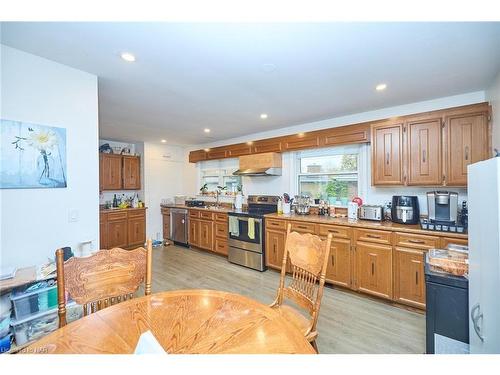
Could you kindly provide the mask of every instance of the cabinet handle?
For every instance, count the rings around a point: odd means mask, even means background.
[[[332,266],[335,266],[335,262],[333,254],[331,257],[331,262]]]
[[[465,160],[468,161],[469,157],[469,147],[467,146],[465,146]]]
[[[425,241],[421,240],[412,239],[408,239],[408,242],[418,244],[425,244]]]
[[[389,165],[389,161],[390,155],[388,151],[386,154],[386,164]]]
[[[328,230],[329,233],[339,233],[339,231],[335,230]]]
[[[304,229],[308,229],[307,226],[299,225],[298,224],[297,228]]]
[[[426,150],[423,150],[422,153],[422,162],[425,163],[426,161]]]
[[[415,276],[416,274],[415,280],[417,286],[418,284],[418,271],[416,271],[416,272]]]
[[[373,262],[371,264],[371,269],[372,277],[374,274],[374,270],[375,266]]]
[[[377,235],[370,234],[366,234],[366,237],[371,238],[380,239],[381,237]]]

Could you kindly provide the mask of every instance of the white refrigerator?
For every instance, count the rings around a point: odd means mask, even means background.
[[[500,158],[493,158],[469,165],[468,170],[468,198],[469,220],[468,230],[469,236],[469,324],[470,354],[489,353],[500,353]]]

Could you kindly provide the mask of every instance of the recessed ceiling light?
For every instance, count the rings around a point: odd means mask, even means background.
[[[133,62],[137,59],[135,57],[132,53],[124,52],[122,53],[121,54],[121,58],[126,61],[129,62]]]
[[[164,139],[163,140],[162,138],[161,143],[165,143],[168,141]]]
[[[205,128],[204,131],[206,133],[210,133],[211,130],[209,128]]]
[[[267,119],[268,117],[268,115],[264,113],[263,112],[260,116],[261,119]]]
[[[380,83],[382,84],[378,84],[376,87],[377,92],[378,91],[382,91],[386,89],[387,85],[384,83]]]

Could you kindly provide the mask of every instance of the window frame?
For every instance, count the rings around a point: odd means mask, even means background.
[[[367,153],[366,149],[366,145],[360,144],[355,144],[353,145],[343,145],[326,148],[298,151],[294,153],[294,167],[295,171],[292,175],[294,191],[296,195],[300,195],[300,176],[336,176],[351,175],[355,174],[357,178],[357,196],[365,195],[366,185],[364,182],[364,178],[366,167],[366,157]],[[301,173],[301,159],[303,158],[329,156],[343,155],[346,154],[357,154],[357,172],[330,172],[308,173]]]

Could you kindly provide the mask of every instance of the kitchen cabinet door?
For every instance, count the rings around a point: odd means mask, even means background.
[[[357,242],[356,247],[357,277],[357,282],[358,290],[367,293],[380,297],[388,299],[392,299],[392,246],[361,242]]]
[[[123,155],[123,189],[133,190],[137,190],[141,189],[140,168],[140,158],[137,156],[133,156]]]
[[[441,118],[430,119],[417,121],[410,121],[406,124],[407,142],[406,149],[408,178],[407,185],[423,185],[427,186],[434,185],[441,185],[443,180],[442,167],[442,150],[441,152],[442,136]]]
[[[128,246],[128,230],[127,219],[122,219],[124,220],[108,221],[108,248],[114,248],[116,247],[123,248]]]
[[[403,123],[385,123],[372,126],[372,146],[372,185],[404,185],[402,152],[403,150]]]
[[[145,242],[146,238],[145,229],[145,217],[132,217],[134,218],[129,218],[128,223],[128,246],[143,246]]]
[[[266,265],[271,268],[281,270],[283,260],[286,238],[286,232],[278,231],[266,230]]]
[[[350,240],[336,238],[332,240],[326,274],[326,281],[345,287],[351,287],[351,249]]]
[[[122,188],[122,159],[121,155],[107,154],[100,153],[100,190],[118,190]]]
[[[213,250],[213,222],[209,221],[202,221],[204,220],[200,221],[200,232],[199,239],[200,237],[199,247],[203,249],[209,250]]]
[[[170,239],[170,215],[164,214],[163,217],[163,239],[166,240]]]
[[[467,165],[486,159],[490,156],[490,149],[488,135],[488,123],[487,114],[454,116],[447,119],[446,129],[447,139],[447,158],[446,185],[453,186],[467,186]]]
[[[190,218],[189,221],[189,245],[193,246],[198,247],[200,243],[200,221],[195,219]]]
[[[422,250],[396,247],[394,251],[394,301],[420,308],[425,308],[425,285],[424,262],[424,257],[427,250]]]

